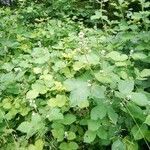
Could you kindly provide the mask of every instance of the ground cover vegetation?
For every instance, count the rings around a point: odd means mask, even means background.
[[[142,150],[150,149],[150,92],[150,43],[149,18],[150,14],[149,10],[150,2],[145,0],[40,0],[36,1],[32,0],[19,0],[12,2],[10,6],[5,6],[1,3],[0,10],[0,150],[95,150]]]

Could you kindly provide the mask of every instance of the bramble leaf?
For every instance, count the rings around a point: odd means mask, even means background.
[[[131,95],[131,100],[135,103],[140,106],[146,106],[146,105],[150,104],[150,101],[149,103],[148,99],[145,94],[141,93],[132,92]]]
[[[38,98],[39,92],[35,90],[31,90],[27,92],[26,97],[28,99],[35,99],[37,96]]]
[[[84,137],[84,141],[85,143],[89,143],[93,142],[96,137],[96,132],[95,131],[91,131],[89,130],[85,132]]]
[[[102,119],[106,116],[106,114],[107,110],[105,106],[103,105],[97,105],[99,106],[95,106],[91,111],[91,115],[90,113],[91,119],[95,120]]]
[[[118,115],[114,110],[112,107],[108,107],[108,111],[107,109],[108,113],[108,116],[112,122],[112,123],[116,124],[118,119]]]
[[[122,140],[121,142],[119,139],[115,141],[112,145],[112,150],[126,150],[126,148],[124,144],[123,142],[122,144]]]
[[[64,84],[67,89],[67,90],[71,91],[70,96],[70,103],[71,107],[79,106],[79,107],[83,108],[88,106],[87,99],[90,94],[90,89],[87,82],[80,80],[73,79],[69,79],[65,81]]]
[[[126,81],[121,80],[118,85],[118,88],[120,92],[124,94],[128,94],[132,92],[134,88],[134,81],[124,80]]]

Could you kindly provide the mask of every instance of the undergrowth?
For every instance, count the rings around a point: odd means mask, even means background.
[[[149,143],[150,141],[150,77],[150,51],[149,10],[149,2],[144,0],[130,1],[119,0],[87,1],[64,0],[52,1],[45,0],[35,1],[18,0],[17,6],[1,6],[0,11],[0,150],[77,150],[104,150],[108,149],[117,150],[140,150],[150,149]]]

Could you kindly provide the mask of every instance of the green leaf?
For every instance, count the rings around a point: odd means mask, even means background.
[[[128,101],[127,106],[130,112],[134,117],[135,118],[137,118],[144,122],[145,118],[144,111],[138,106],[134,103],[133,102],[129,102]],[[128,111],[126,112],[129,113]],[[131,114],[129,114],[129,115],[130,115]]]
[[[17,83],[13,83],[9,85],[8,84],[7,91],[8,93],[17,94],[21,93],[20,92],[20,87]]]
[[[62,121],[63,124],[68,125],[69,125],[76,121],[76,116],[72,114],[66,114],[64,117],[64,119]]]
[[[132,58],[135,60],[142,60],[147,58],[147,55],[143,53],[134,53],[133,55],[132,53]]]
[[[126,150],[126,148],[124,144],[123,142],[122,144],[122,140],[121,142],[119,139],[117,140],[114,142],[113,141],[112,148],[110,149],[115,150]]]
[[[31,55],[33,59],[32,58],[33,63],[39,64],[43,64],[47,62],[49,60],[50,56],[48,49],[44,48],[36,47],[38,48],[34,48],[31,54]]]
[[[80,80],[73,79],[69,79],[65,81],[64,84],[68,91],[71,91],[70,96],[70,103],[71,107],[73,107],[77,106],[82,107],[80,108],[86,107],[88,106],[87,99],[90,94],[90,89],[87,82]]]
[[[101,86],[94,84],[93,84],[91,88],[91,96],[95,98],[105,98],[105,94],[104,94],[106,90],[107,89],[103,86]]]
[[[36,150],[43,150],[44,144],[44,143],[42,139],[37,139],[39,140],[36,140],[35,144]]]
[[[87,100],[81,100],[83,101],[79,102],[78,106],[80,107],[78,108],[84,108],[89,106],[89,101]]]
[[[72,140],[76,138],[76,134],[74,132],[70,131],[69,130],[67,137],[68,140]]]
[[[150,116],[149,114],[146,118],[145,123],[149,125],[150,127]]]
[[[118,0],[119,4],[122,5],[122,3],[125,1],[123,0]]]
[[[125,61],[121,62],[116,62],[115,65],[120,67],[123,66],[127,66],[127,62],[123,62]]]
[[[81,62],[76,62],[73,64],[73,68],[76,72],[77,71],[84,67],[85,65]]]
[[[24,122],[23,122],[18,126],[17,130],[18,130],[24,133],[28,133],[30,131],[31,127],[30,123],[26,121]]]
[[[94,141],[96,137],[96,132],[95,131],[91,131],[89,130],[85,132],[84,137],[84,142],[86,143],[90,143]]]
[[[131,130],[132,135],[133,134],[135,140],[139,140],[144,138],[146,133],[147,133],[148,129],[148,127],[144,124],[138,127],[135,125]]]
[[[41,94],[45,94],[48,90],[49,89],[45,86],[44,81],[40,80],[37,80],[33,85],[32,83],[32,88],[35,92],[36,91]]]
[[[64,142],[60,144],[59,148],[62,150],[77,150],[78,148],[78,147],[77,143],[73,142],[69,142],[69,143]]]
[[[124,54],[120,54],[120,53],[116,51],[113,51],[109,53],[105,56],[108,58],[110,58],[114,60],[115,61],[124,61],[128,59],[128,56]]]
[[[4,102],[3,108],[6,109],[11,109],[12,105],[10,102],[6,102],[5,104]]]
[[[108,116],[112,122],[112,123],[116,124],[118,119],[118,115],[114,110],[112,107],[108,107],[108,111],[107,109],[108,113]]]
[[[63,129],[61,128],[57,129],[54,129],[51,131],[54,138],[57,139],[58,142],[63,141],[65,133]]]
[[[29,138],[35,134],[36,133],[42,134],[46,132],[44,132],[45,130],[45,124],[42,120],[41,116],[39,114],[35,113],[33,113],[32,117],[30,122],[24,121],[26,122],[22,122],[18,127],[17,130],[18,130],[22,132],[27,134],[27,138]]]
[[[52,98],[48,101],[48,105],[52,107],[57,107],[55,106],[59,107],[63,107],[66,103],[67,101],[67,97],[64,95],[57,95],[56,98]]]
[[[100,126],[100,122],[95,120],[88,120],[88,130],[94,131],[98,130],[98,129]]]
[[[35,90],[31,90],[27,92],[26,97],[28,99],[35,99],[37,96],[38,98],[39,92]]]
[[[92,120],[94,120],[103,119],[106,115],[106,111],[107,113],[106,107],[103,105],[99,105],[95,107],[91,110],[91,114],[90,115]]]
[[[143,77],[149,77],[150,75],[150,69],[145,69],[141,71],[140,76]]]
[[[149,103],[148,99],[145,94],[141,93],[137,93],[133,92],[131,94],[131,100],[135,103],[140,106],[146,106],[150,104],[150,101]]]
[[[102,12],[100,11],[95,11],[95,15],[91,16],[91,20],[93,20],[100,19],[102,16]]]
[[[91,53],[89,54],[85,55],[87,56],[83,55],[77,58],[78,61],[84,64],[88,64],[95,65],[99,64],[99,59],[98,55],[94,54],[95,53]]]
[[[100,126],[98,130],[97,129],[97,134],[99,138],[103,139],[107,139],[108,135],[107,131],[105,130],[103,126]]]
[[[126,137],[123,139],[123,143],[125,144],[127,150],[138,150],[138,144],[137,143],[132,141],[133,140],[128,137]]]
[[[94,74],[96,79],[100,82],[103,83],[112,83],[112,80],[110,75],[108,74],[98,72]]]
[[[70,142],[69,144],[69,148],[73,150],[79,149],[78,148],[78,147],[77,143],[73,142]]]
[[[38,74],[42,73],[42,69],[38,67],[34,67],[36,68],[33,68],[33,72],[36,74]]]
[[[47,117],[50,121],[55,120],[63,119],[64,118],[62,112],[61,114],[60,109],[56,108],[52,108],[54,109],[51,109],[47,116]]]
[[[126,81],[121,80],[118,84],[118,88],[120,92],[124,94],[128,94],[132,92],[134,88],[134,81],[124,80]]]

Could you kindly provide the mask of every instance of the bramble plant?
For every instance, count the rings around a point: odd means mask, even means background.
[[[150,90],[150,71],[149,67],[150,61],[150,41],[149,20],[150,12],[148,11],[150,2],[145,0],[116,0],[97,0],[93,1],[67,0],[50,1],[46,0],[34,1],[18,0],[16,7],[10,7],[2,6],[0,9],[0,150],[78,150],[101,150],[105,149],[120,150],[127,150],[150,149]]]

